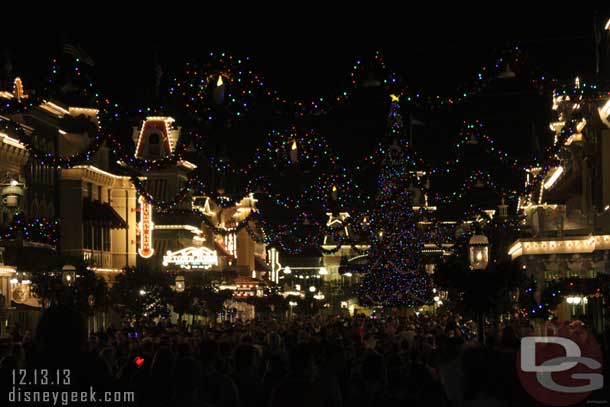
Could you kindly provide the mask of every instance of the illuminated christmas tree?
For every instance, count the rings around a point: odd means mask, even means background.
[[[432,286],[422,263],[422,251],[425,241],[424,234],[418,226],[421,213],[413,211],[413,194],[412,185],[418,182],[416,170],[417,163],[410,152],[404,137],[398,101],[393,98],[389,119],[388,144],[378,179],[378,193],[371,217],[369,260],[369,271],[364,277],[358,292],[360,303],[364,305],[381,305],[387,307],[422,305],[430,299],[432,294]]]

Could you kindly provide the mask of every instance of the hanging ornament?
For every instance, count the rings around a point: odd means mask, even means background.
[[[217,104],[221,104],[224,102],[225,90],[225,85],[222,78],[222,75],[219,75],[214,92],[214,99]]]
[[[333,185],[332,188],[331,197],[333,201],[336,201],[338,198],[338,190],[336,185]]]
[[[298,161],[298,149],[296,140],[294,140],[291,147],[290,155],[290,159],[292,164],[296,164]]]

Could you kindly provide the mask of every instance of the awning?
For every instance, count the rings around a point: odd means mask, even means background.
[[[57,253],[55,249],[49,245],[37,244],[21,240],[5,241],[0,242],[0,246],[5,248],[4,255],[4,264],[16,267],[18,271],[26,271],[33,272],[42,270],[43,271],[61,268],[65,263],[65,259]]]
[[[104,225],[108,225],[112,228],[127,228],[127,224],[119,214],[107,203],[103,203],[99,201],[92,201],[88,199],[84,199],[83,206],[83,222],[87,223],[91,223]]]

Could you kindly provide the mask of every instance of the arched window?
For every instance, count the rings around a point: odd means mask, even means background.
[[[156,156],[160,155],[160,135],[157,133],[151,133],[148,138],[148,151],[150,155],[152,155]]]

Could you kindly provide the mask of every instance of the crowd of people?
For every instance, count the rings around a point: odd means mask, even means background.
[[[88,336],[81,318],[75,311],[59,307],[45,311],[33,338],[18,332],[0,348],[0,367],[7,376],[12,369],[67,368],[72,372],[70,388],[136,392],[136,406],[228,406],[232,407],[277,406],[466,406],[518,406],[537,405],[525,392],[519,382],[515,362],[520,339],[531,327],[514,321],[498,326],[498,335],[490,331],[485,347],[478,344],[473,324],[454,314],[395,316],[327,316],[282,318],[262,317],[249,321],[223,322],[189,326],[162,322],[143,328],[110,328]]]

